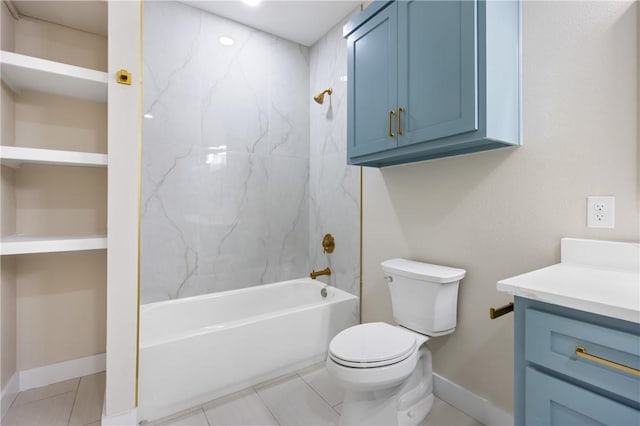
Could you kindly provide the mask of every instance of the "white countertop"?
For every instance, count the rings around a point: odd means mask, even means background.
[[[572,239],[564,238],[562,242],[562,262],[558,264],[499,281],[497,285],[497,289],[514,295],[637,323],[640,323],[640,244]]]

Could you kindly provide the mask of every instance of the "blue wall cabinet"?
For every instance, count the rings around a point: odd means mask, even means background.
[[[640,425],[640,376],[636,374],[640,369],[640,324],[633,323],[522,298],[515,297],[515,425]]]
[[[397,8],[390,7],[383,10],[355,32],[349,38],[349,51],[354,53],[349,55],[348,63],[349,109],[349,128],[358,136],[349,147],[349,155],[358,156],[387,149],[391,140],[395,141],[395,136],[393,132],[395,108],[397,101]],[[354,59],[357,55],[357,68]],[[371,117],[381,118],[373,121]],[[358,108],[350,108],[357,104]]]
[[[348,162],[354,164],[379,167],[449,156],[520,144],[519,3],[514,1],[449,1],[413,0],[396,2],[376,1],[346,25],[344,31],[348,46]]]

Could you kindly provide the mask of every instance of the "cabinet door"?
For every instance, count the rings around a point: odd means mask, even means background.
[[[395,136],[395,116],[389,121],[389,111],[396,109],[397,100],[397,4],[391,4],[373,17],[360,28],[348,37],[348,122],[347,126],[348,138],[348,157],[352,157],[381,151],[395,147],[397,143]]]
[[[542,373],[530,367],[526,367],[525,425],[556,425],[560,426],[607,425],[640,425],[640,412],[628,406],[559,379]]]
[[[415,1],[398,1],[398,82],[398,105],[406,111],[401,112],[399,144],[404,145],[422,142],[476,130],[478,126],[477,77],[477,5],[475,1]]]

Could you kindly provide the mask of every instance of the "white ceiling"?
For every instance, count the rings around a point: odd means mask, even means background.
[[[324,0],[264,0],[256,7],[248,6],[240,0],[227,1],[213,0],[183,0],[183,3],[227,18],[298,43],[310,47],[330,29],[353,11],[357,9],[362,1],[348,0],[344,1]],[[20,14],[58,24],[105,36],[107,35],[107,2],[103,0],[76,0],[54,1],[14,0],[13,2]]]
[[[26,16],[89,32],[105,36],[107,35],[107,2],[104,0],[95,0],[91,1],[83,0],[49,1],[19,0],[14,0],[13,3],[20,14]]]
[[[353,11],[357,9],[362,1],[304,0],[283,1],[279,0],[263,0],[258,6],[252,7],[239,0],[232,1],[208,0],[182,0],[183,2],[192,6],[227,18],[298,43],[307,46],[311,46],[323,36],[330,29]]]

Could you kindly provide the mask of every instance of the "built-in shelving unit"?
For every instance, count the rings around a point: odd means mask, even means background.
[[[15,91],[31,90],[98,102],[107,103],[107,88],[108,78],[107,73],[80,67],[47,60],[5,51],[0,51],[0,68],[3,81]]]
[[[0,73],[3,81],[13,90],[19,93],[26,90],[41,92],[95,102],[107,103],[107,73],[99,71],[11,52],[0,50]],[[9,255],[63,252],[107,249],[107,235],[79,235],[57,236],[22,235],[12,235],[0,238],[0,255]],[[107,154],[13,146],[0,146],[0,165],[17,168],[25,164],[34,164],[60,166],[95,167],[107,167]]]
[[[107,154],[81,152],[19,147],[11,146],[0,146],[0,164],[15,168],[19,167],[24,164],[59,165],[64,166],[99,167],[107,167]]]
[[[107,239],[106,235],[59,236],[41,236],[13,235],[12,236],[4,237],[0,240],[0,255],[8,255],[61,252],[80,251],[102,249],[106,249],[107,245]]]
[[[104,370],[106,346],[108,244],[107,229],[108,206],[116,196],[115,191],[109,197],[109,139],[119,127],[110,122],[108,93],[116,75],[107,73],[110,61],[109,52],[116,46],[108,40],[108,17],[115,2],[98,1],[78,3],[58,0],[43,2],[0,2],[2,29],[0,52],[1,103],[0,164],[2,170],[0,198],[0,261],[2,269],[2,372],[9,377],[9,392],[3,387],[3,408],[7,407],[5,395]],[[125,25],[119,25],[119,35],[126,39],[134,33]],[[117,64],[134,72],[132,66]]]

